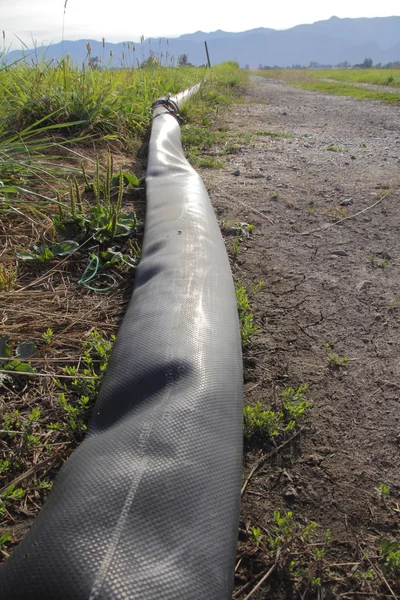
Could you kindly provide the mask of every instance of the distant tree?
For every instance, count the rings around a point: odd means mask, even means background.
[[[249,64],[246,64],[244,68],[245,70],[249,70],[250,68]]]
[[[364,67],[362,68],[372,68],[373,64],[373,60],[370,58],[365,58],[362,66]]]
[[[346,60],[342,62],[341,62],[336,65],[336,68],[346,68],[346,69],[351,67],[350,63]]]
[[[182,54],[178,56],[178,65],[181,66],[189,66],[188,55],[189,54]]]
[[[99,57],[97,56],[93,57],[89,57],[88,62],[91,69],[95,70],[99,70],[101,65],[101,61]]]

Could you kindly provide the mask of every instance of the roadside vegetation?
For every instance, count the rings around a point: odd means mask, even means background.
[[[400,70],[382,69],[270,69],[261,71],[254,71],[253,74],[273,79],[285,81],[291,85],[307,90],[322,92],[339,96],[349,96],[363,100],[375,100],[395,104],[400,102]],[[371,88],[360,84],[368,84],[376,86],[390,86],[393,90]]]
[[[217,128],[217,114],[237,97],[243,76],[235,63],[220,65],[211,71],[183,66],[176,68],[161,67],[156,61],[137,69],[108,69],[96,67],[88,49],[88,59],[80,70],[68,60],[0,66],[0,300],[1,304],[0,355],[0,558],[4,559],[23,536],[40,508],[58,470],[84,436],[120,321],[127,308],[140,255],[145,205],[144,183],[146,156],[146,135],[150,127],[152,101],[168,93],[173,94],[202,80],[201,92],[192,99],[183,112],[183,128],[193,133],[189,144],[194,156],[200,153],[205,144],[198,132]]]

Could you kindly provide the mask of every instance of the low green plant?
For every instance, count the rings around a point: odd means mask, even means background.
[[[124,173],[121,167],[118,175],[113,175],[113,161],[110,153],[107,160],[105,178],[100,177],[100,168],[98,156],[96,162],[96,169],[93,181],[89,182],[84,169],[83,173],[86,184],[85,190],[93,193],[95,197],[95,205],[90,207],[88,211],[85,210],[81,192],[76,179],[70,187],[70,209],[65,215],[61,209],[60,214],[53,217],[53,221],[57,232],[80,243],[91,238],[101,244],[109,242],[115,239],[127,237],[136,231],[136,216],[134,212],[125,213],[121,212],[123,194],[125,189],[130,186],[137,187],[138,183],[136,176]]]
[[[114,334],[108,339],[95,328],[86,340],[82,343],[83,353],[81,357],[79,368],[73,365],[63,367],[62,373],[71,379],[55,379],[55,383],[62,392],[57,400],[64,413],[64,423],[79,439],[85,433],[90,409],[97,398],[102,379],[108,366],[108,362],[115,339]],[[50,425],[52,429],[60,429],[59,423]]]
[[[4,550],[6,546],[7,543],[11,541],[11,533],[8,531],[5,532],[5,533],[0,536],[0,551]],[[1,509],[0,507],[0,511],[1,513]]]
[[[231,242],[230,246],[232,254],[235,259],[238,257],[240,248],[240,234],[237,234],[233,240]]]
[[[396,540],[383,539],[381,543],[381,555],[384,560],[384,569],[389,577],[396,579],[400,578],[400,541]]]
[[[281,394],[281,408],[275,410],[265,409],[259,400],[255,406],[244,406],[244,434],[246,438],[250,438],[254,436],[263,438],[268,441],[283,435],[288,432],[293,431],[299,423],[304,417],[308,409],[312,406],[312,402],[308,400],[305,395],[309,387],[303,384],[296,389],[289,387],[284,389]]]
[[[341,152],[344,150],[341,147],[333,145],[331,145],[327,147],[327,151],[337,152]]]
[[[276,132],[268,130],[257,130],[252,132],[251,131],[252,135],[261,136],[265,136],[273,139],[286,138],[293,138],[296,136],[295,135],[289,132],[285,131],[278,131]]]
[[[32,342],[21,342],[16,348],[14,354],[12,346],[8,345],[9,337],[7,336],[0,337],[0,365],[1,369],[11,372],[28,373],[34,373],[35,369],[28,363],[23,361],[29,358],[34,357],[37,353],[37,346]],[[9,377],[0,372],[0,386],[3,380],[9,381]]]
[[[17,258],[22,261],[30,261],[45,262],[50,261],[56,258],[61,258],[73,253],[79,248],[79,243],[73,240],[68,240],[48,245],[46,244],[34,245],[32,251],[21,251],[16,254]]]
[[[330,210],[330,215],[334,221],[337,221],[342,219],[346,217],[347,215],[347,207],[335,206]]]
[[[254,316],[251,311],[249,297],[245,285],[238,281],[235,292],[236,292],[236,298],[239,320],[242,342],[242,346],[245,347],[249,344],[251,336],[255,333],[259,331],[258,327],[254,325]]]
[[[52,329],[51,328],[47,328],[45,332],[42,335],[44,341],[46,345],[50,345],[52,342],[53,337],[54,333]]]
[[[198,158],[193,161],[192,164],[201,168],[212,168],[219,169],[224,167],[224,163],[216,158],[210,156],[208,157]]]
[[[377,490],[380,496],[386,496],[390,494],[390,487],[386,484],[382,483],[378,486]]]
[[[329,366],[336,369],[341,367],[345,365],[349,361],[348,357],[345,356],[341,357],[337,354],[335,353],[329,353],[328,356]]]

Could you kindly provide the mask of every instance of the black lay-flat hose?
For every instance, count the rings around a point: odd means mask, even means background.
[[[34,525],[0,570],[0,600],[228,600],[231,596],[238,524],[242,454],[242,372],[240,339],[234,288],[225,246],[203,182],[183,156],[179,125],[175,117],[182,95],[158,103],[154,110],[146,180],[147,202],[145,237],[133,295],[119,332],[86,437],[63,467]]]

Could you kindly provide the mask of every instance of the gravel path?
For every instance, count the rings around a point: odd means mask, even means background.
[[[292,509],[296,518],[303,522],[315,519],[325,531],[329,528],[338,544],[354,544],[354,535],[370,540],[372,527],[378,538],[393,525],[381,504],[375,507],[376,489],[382,482],[390,486],[392,496],[400,498],[400,336],[400,107],[372,101],[362,101],[294,89],[286,84],[256,77],[244,103],[232,107],[225,124],[236,135],[254,132],[256,143],[242,146],[238,153],[231,156],[225,171],[207,171],[210,194],[222,224],[251,221],[256,227],[252,237],[243,239],[233,266],[234,276],[250,286],[263,280],[263,288],[252,301],[259,330],[245,356],[245,387],[250,405],[261,399],[266,407],[274,406],[276,397],[285,386],[309,385],[309,396],[313,403],[309,424],[297,448],[284,452],[251,481],[242,503],[242,530],[248,523],[269,527],[273,511]],[[247,448],[244,473],[248,472],[263,449]],[[349,359],[341,367],[331,363],[329,353]],[[254,600],[271,597],[261,590],[253,595]],[[350,549],[336,553],[341,560],[351,555]],[[288,503],[287,488],[296,491]],[[286,597],[275,589],[275,598]]]

